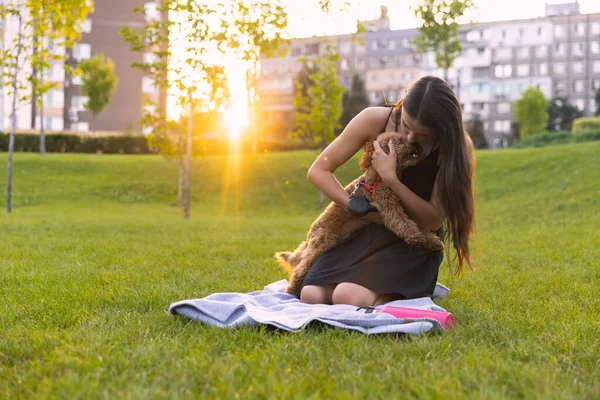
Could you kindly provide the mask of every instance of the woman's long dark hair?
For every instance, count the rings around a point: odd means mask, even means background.
[[[461,106],[454,92],[447,82],[435,76],[424,76],[412,84],[406,93],[403,99],[396,104],[396,120],[399,121],[401,108],[421,124],[436,129],[441,156],[437,194],[446,212],[445,231],[445,239],[450,235],[456,252],[457,267],[457,274],[461,273],[464,261],[473,269],[469,247],[469,237],[474,231],[474,220],[475,208],[473,183],[475,167],[475,158],[463,127]]]

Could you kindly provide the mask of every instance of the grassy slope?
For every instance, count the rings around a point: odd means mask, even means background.
[[[195,162],[193,220],[183,221],[180,210],[172,205],[175,192],[176,168],[157,157],[17,154],[15,158],[15,196],[13,216],[1,216],[0,288],[0,392],[13,397],[39,397],[96,398],[122,396],[129,398],[233,397],[362,398],[415,397],[482,398],[596,398],[600,396],[599,302],[597,294],[600,280],[598,216],[600,212],[600,142],[547,148],[478,153],[477,197],[478,211],[477,236],[473,243],[478,271],[452,280],[444,263],[439,279],[453,289],[449,298],[438,303],[455,314],[458,325],[454,332],[419,337],[367,336],[359,333],[314,326],[299,334],[286,334],[263,329],[220,330],[170,316],[165,312],[170,302],[225,291],[250,292],[285,276],[271,257],[274,251],[293,248],[303,237],[317,211],[318,193],[305,180],[305,173],[315,154],[307,152],[264,154],[243,158],[236,178],[233,162],[222,158],[206,158]],[[359,172],[355,165],[346,165],[338,176],[345,183]],[[0,184],[5,187],[5,167],[0,172]],[[3,153],[0,165],[7,163]]]

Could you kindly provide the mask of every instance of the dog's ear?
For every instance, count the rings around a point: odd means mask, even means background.
[[[365,171],[371,166],[372,162],[372,157],[374,150],[374,146],[372,141],[367,141],[364,146],[364,154],[359,163],[360,167],[363,171]]]

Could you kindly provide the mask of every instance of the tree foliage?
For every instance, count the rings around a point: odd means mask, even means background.
[[[417,52],[422,53],[433,51],[436,56],[436,63],[438,67],[444,70],[446,81],[447,79],[447,72],[451,67],[454,61],[462,53],[462,47],[458,35],[459,23],[466,13],[475,6],[472,0],[421,0],[412,10],[414,14],[423,24],[418,28],[419,34],[416,39],[412,42],[415,46]]]
[[[359,75],[354,75],[352,81],[350,91],[344,93],[343,98],[343,112],[340,121],[342,128],[346,126],[353,118],[365,108],[369,106],[369,99],[364,82]]]
[[[547,125],[547,129],[551,131],[571,130],[572,126],[574,120],[583,116],[583,112],[576,107],[569,103],[567,98],[563,97],[558,97],[553,99],[552,99],[548,108],[548,113],[549,117]]]
[[[465,129],[469,135],[476,149],[484,149],[489,147],[489,144],[485,135],[484,128],[484,124],[479,115],[475,114],[472,119],[465,123]]]
[[[89,59],[82,61],[78,67],[78,73],[81,77],[82,82],[81,93],[89,99],[84,107],[95,116],[101,113],[110,101],[118,83],[118,79],[114,71],[114,64],[110,58],[105,59],[104,54],[100,53]]]
[[[337,129],[341,126],[339,120],[342,114],[342,100],[345,89],[339,81],[336,63],[339,57],[330,46],[326,44],[324,53],[310,62],[314,62],[314,71],[309,76],[309,85],[304,94],[303,81],[295,81],[295,88],[294,105],[296,114],[295,130],[290,134],[307,145],[317,143],[322,149],[335,138]]]
[[[251,92],[249,96],[252,102],[257,97],[258,63],[261,54],[270,55],[283,46],[282,30],[287,26],[287,15],[278,1],[259,1],[243,0],[203,3],[196,0],[165,0],[158,9],[161,16],[151,21],[141,28],[123,26],[120,31],[134,52],[152,53],[152,57],[133,64],[148,75],[163,93],[167,91],[180,110],[188,110],[187,115],[212,110],[220,110],[227,106],[229,101],[229,91],[224,66],[217,61],[210,61],[216,50],[234,56],[248,63],[247,85]],[[186,218],[189,210],[189,182],[193,118],[188,120],[187,136],[183,137],[183,129],[170,129],[163,101],[146,97],[141,123],[151,143],[160,144],[158,149],[169,158],[178,157],[177,162],[181,162],[184,153],[180,146],[186,147]],[[144,13],[144,7],[137,7],[136,12]],[[178,49],[183,54],[175,54],[174,49]]]
[[[549,105],[548,101],[540,90],[532,86],[522,93],[522,97],[513,103],[513,110],[514,120],[519,124],[520,130],[520,137],[523,138],[529,135],[542,132],[546,125],[549,117],[547,109]]]

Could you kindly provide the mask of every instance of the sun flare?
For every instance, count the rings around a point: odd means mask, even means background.
[[[246,85],[246,69],[243,63],[238,61],[234,61],[226,67],[227,79],[230,92],[230,97],[231,103],[230,107],[223,112],[223,123],[227,129],[228,135],[231,141],[237,143],[242,139],[242,134],[248,123],[248,99]]]

